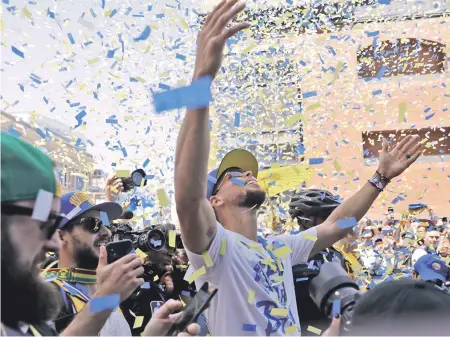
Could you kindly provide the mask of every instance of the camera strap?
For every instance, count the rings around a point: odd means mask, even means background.
[[[55,277],[60,280],[72,283],[93,284],[97,284],[96,277],[96,271],[94,270],[83,269],[79,268],[72,267],[70,268],[51,268],[47,270],[44,274],[45,279]]]

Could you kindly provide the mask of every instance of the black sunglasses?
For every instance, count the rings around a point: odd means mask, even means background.
[[[102,224],[102,222],[100,219],[92,217],[84,217],[86,218],[76,219],[72,222],[71,220],[70,224],[75,225],[80,225],[86,230],[93,234],[95,234],[99,232],[101,228]]]
[[[48,240],[51,239],[54,234],[59,227],[61,222],[64,218],[63,216],[52,213],[50,213],[46,222],[39,221],[40,223],[41,230],[43,230]],[[26,207],[7,203],[1,203],[2,210],[1,208],[1,213],[8,215],[20,215],[31,216],[33,213],[33,208]]]

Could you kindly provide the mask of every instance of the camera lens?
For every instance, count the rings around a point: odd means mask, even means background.
[[[150,231],[146,233],[141,235],[138,239],[138,248],[143,251],[145,252],[152,251],[159,251],[163,249],[166,243],[166,240],[164,234],[159,230],[150,230]]]

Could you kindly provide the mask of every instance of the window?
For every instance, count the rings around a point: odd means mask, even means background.
[[[409,38],[391,40],[379,41],[375,38],[374,43],[362,49],[357,52],[358,74],[358,78],[383,78],[395,76],[416,75],[420,75],[442,73],[445,71],[445,64],[446,60],[445,45],[434,41],[421,39]]]
[[[395,144],[405,136],[418,134],[423,139],[427,139],[426,150],[422,156],[426,157],[450,155],[450,127],[441,127],[439,128],[428,128],[418,129],[396,130],[372,131],[362,133],[363,147],[363,157],[366,159],[373,159],[378,158],[382,145],[382,137]]]

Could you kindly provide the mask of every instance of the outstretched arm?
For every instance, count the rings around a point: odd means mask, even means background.
[[[177,211],[184,243],[190,251],[199,254],[207,250],[215,234],[216,228],[216,220],[212,206],[206,198],[208,161],[210,149],[209,108],[205,107],[198,109],[188,109],[178,137],[175,162],[175,195]],[[239,31],[248,27],[247,23],[240,23],[226,30],[226,27],[235,16],[245,8],[244,4],[237,5],[237,0],[224,0],[208,15],[203,28],[199,34],[197,44],[197,55],[194,76],[194,80],[204,76],[210,76],[214,78],[221,66],[224,46],[227,39]]]
[[[380,190],[374,187],[371,183],[367,182],[359,191],[343,203],[328,217],[326,221],[317,227],[317,236],[318,238],[310,255],[312,256],[318,252],[332,245],[341,239],[353,229],[346,229],[339,228],[337,221],[351,217],[355,217],[357,222],[364,216],[380,193]],[[419,141],[419,136],[407,136],[400,142],[397,145],[392,151],[388,152],[388,143],[384,138],[383,143],[383,147],[380,154],[378,172],[390,180],[398,176],[406,170],[411,164],[417,160],[422,151],[422,145]]]

